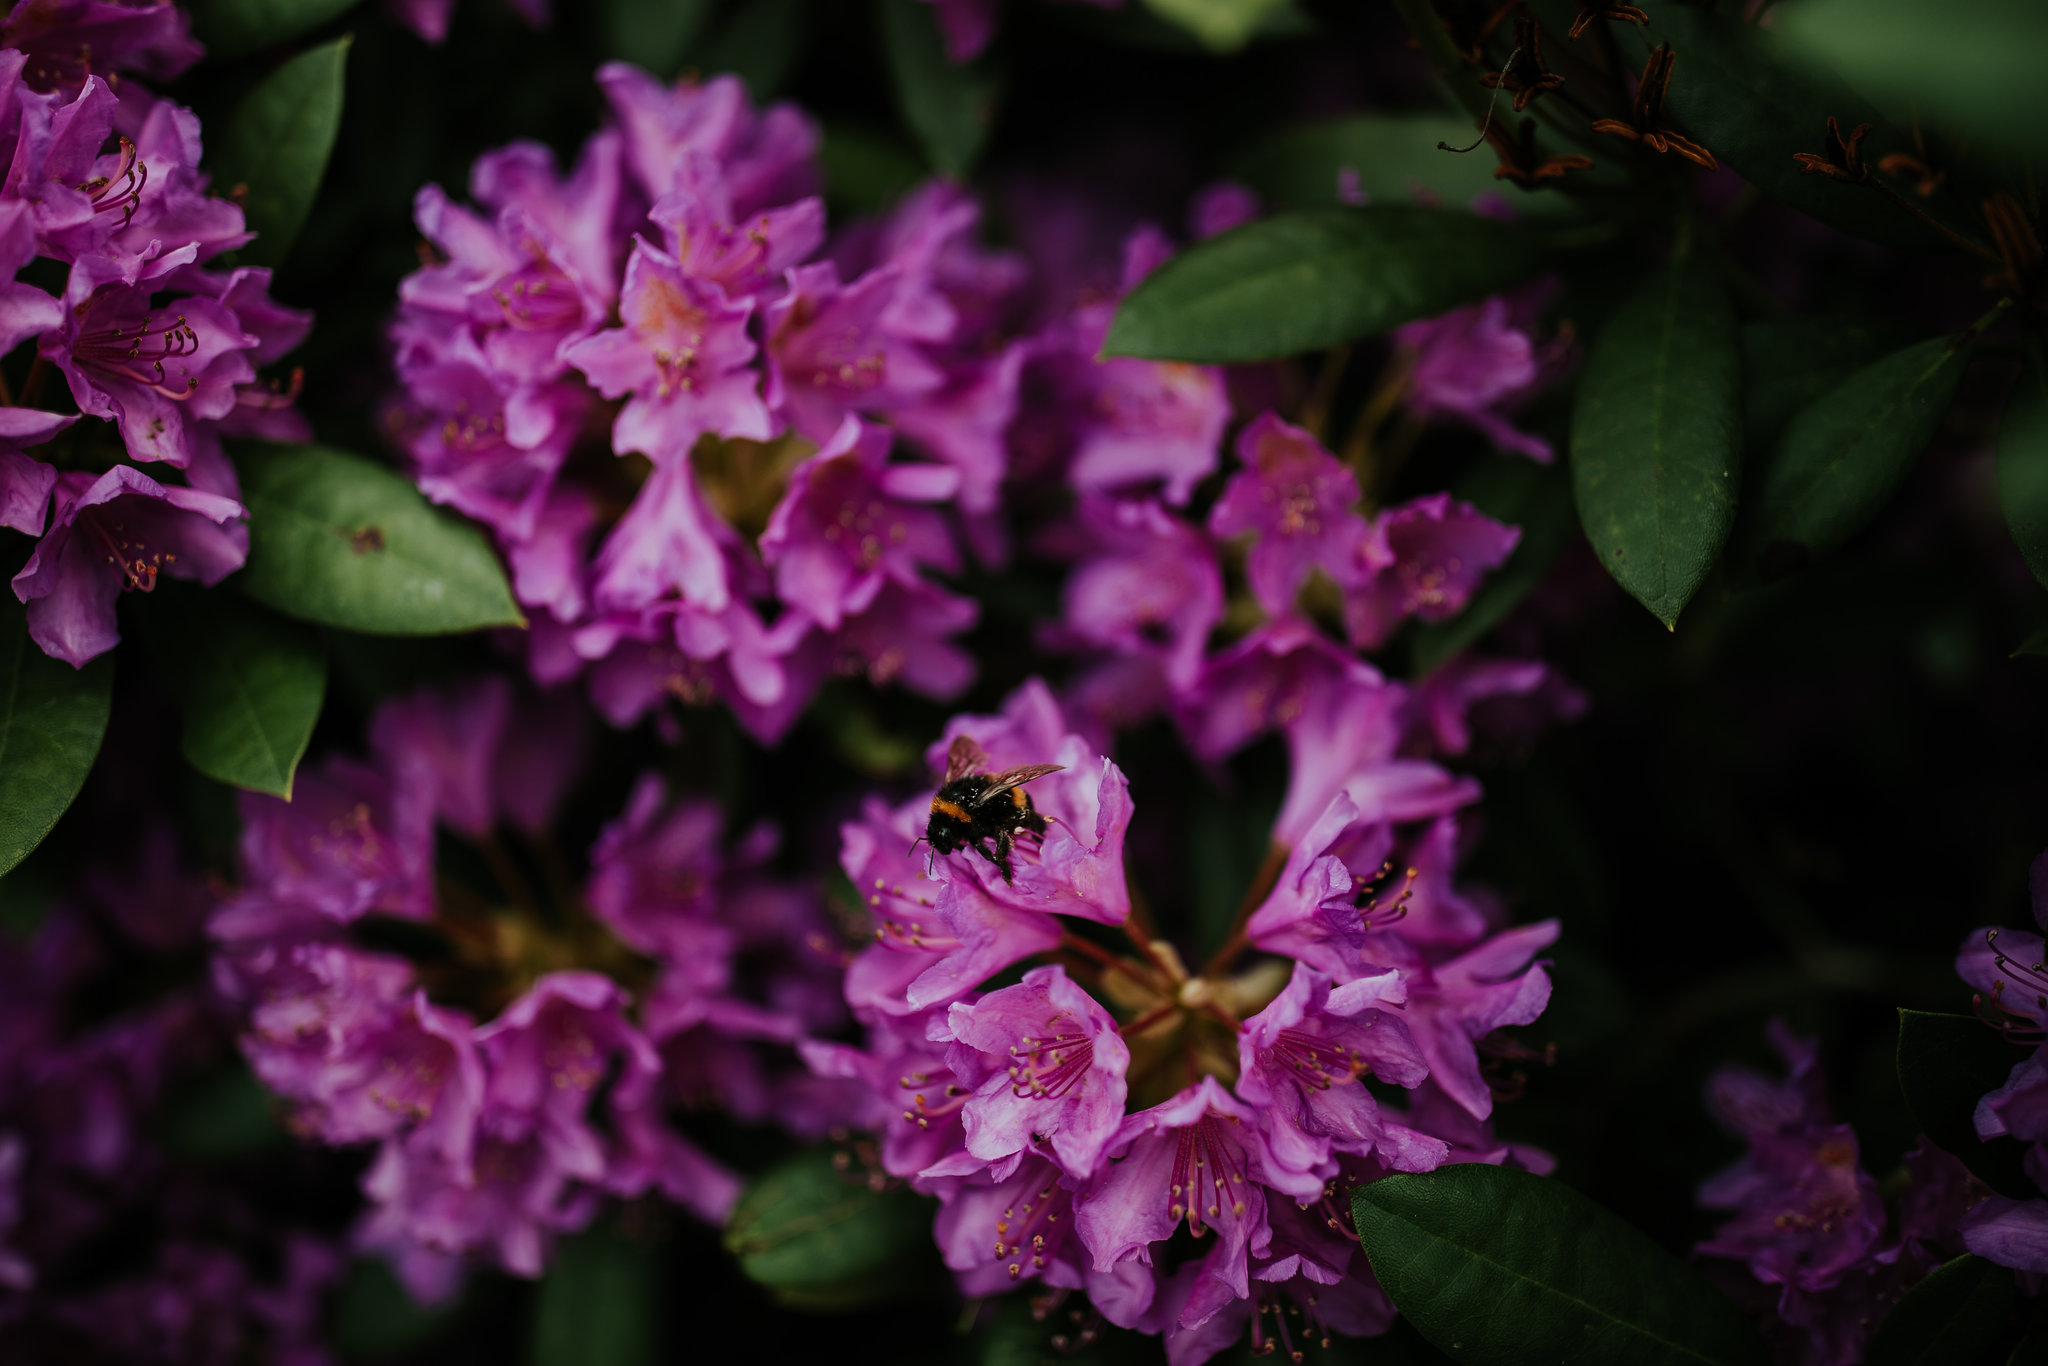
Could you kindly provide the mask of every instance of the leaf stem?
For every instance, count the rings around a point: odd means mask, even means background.
[[[1226,941],[1203,969],[1201,976],[1212,977],[1228,966],[1247,945],[1245,927],[1252,915],[1270,894],[1292,851],[1290,845],[1275,840],[1270,845],[1235,914]]]

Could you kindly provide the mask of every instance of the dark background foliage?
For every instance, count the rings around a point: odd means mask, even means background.
[[[1522,1064],[1527,1094],[1500,1115],[1503,1133],[1555,1151],[1561,1176],[1680,1253],[1712,1227],[1692,1191],[1738,1151],[1701,1104],[1708,1072],[1732,1058],[1769,1066],[1762,1028],[1775,1015],[1820,1038],[1839,1104],[1881,1180],[1915,1138],[1893,1068],[1897,1007],[1967,1011],[1949,960],[1973,926],[2024,923],[2026,865],[2048,840],[2042,662],[2010,655],[2041,615],[2037,590],[1997,518],[1987,436],[2015,364],[1994,351],[1973,372],[1943,435],[1881,518],[1829,562],[1766,588],[1713,579],[1673,634],[1610,583],[1576,533],[1543,585],[1503,629],[1554,662],[1593,698],[1588,715],[1528,751],[1481,755],[1487,797],[1470,872],[1503,893],[1520,919],[1560,918],[1553,1006],[1524,1039],[1555,1061]],[[449,42],[432,50],[364,6],[331,26],[355,34],[340,139],[310,220],[277,277],[277,296],[316,311],[303,404],[322,440],[385,457],[376,412],[389,383],[381,339],[398,279],[419,262],[411,196],[429,180],[459,192],[476,155],[516,137],[538,138],[567,159],[603,112],[590,72],[603,59],[743,74],[758,99],[794,98],[822,122],[834,222],[880,208],[925,171],[898,110],[871,6],[823,0],[562,3],[553,29],[534,33],[495,0],[460,0]],[[1427,72],[1389,8],[1328,1],[1304,6],[1305,23],[1220,60],[1145,15],[1013,2],[997,58],[1008,80],[977,179],[992,188],[992,233],[1006,234],[1003,191],[1032,173],[1083,176],[1129,211],[1180,228],[1185,197],[1271,128],[1322,114],[1429,105]],[[713,1232],[649,1205],[577,1244],[543,1285],[479,1275],[454,1309],[420,1316],[381,1271],[361,1267],[338,1304],[339,1345],[358,1362],[633,1361],[642,1324],[594,1306],[620,1238],[644,1252],[622,1291],[658,1304],[660,1359],[907,1361],[955,1356],[959,1310],[935,1264],[905,1270],[903,1302],[832,1319],[790,1312],[738,1273]],[[876,779],[903,784],[946,711],[899,696],[834,689],[778,753],[762,755],[718,714],[692,714],[681,747],[663,752],[648,730],[606,738],[564,845],[579,848],[647,759],[730,803],[737,823],[770,806],[802,815],[787,854],[794,866],[829,867],[835,819]],[[1217,931],[1253,872],[1282,767],[1275,750],[1253,750],[1220,775],[1199,773],[1163,726],[1124,739],[1139,815],[1133,837],[1157,911],[1192,941]],[[1787,304],[1874,315],[1915,335],[1967,322],[1983,305],[1967,270],[1855,242],[1765,205],[1731,235],[1734,254],[1767,280],[1799,238]],[[230,859],[233,806],[225,790],[183,770],[164,738],[162,686],[145,654],[123,654],[109,755],[78,808],[3,894],[17,908],[131,815],[137,791],[166,794],[224,871]],[[298,1152],[231,1075],[166,1118],[171,1140],[245,1181],[251,1199],[337,1227],[346,1216],[353,1161]],[[334,685],[313,746],[353,745],[382,694],[494,658],[489,641],[387,642],[330,633]],[[1031,648],[1031,622],[1052,610],[1058,579],[1034,572],[973,585],[989,608],[971,644],[985,669],[965,709],[983,709],[1046,662]],[[169,93],[196,106],[210,130],[280,53],[205,64]],[[1605,311],[1613,255],[1575,259],[1560,314],[1585,329]],[[1430,436],[1402,476],[1419,492],[1442,486],[1480,455],[1467,437]],[[1375,1361],[1431,1358],[1406,1331],[1362,1349]],[[725,1144],[758,1152],[771,1136],[731,1133]]]

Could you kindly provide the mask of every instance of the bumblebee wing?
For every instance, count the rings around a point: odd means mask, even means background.
[[[949,747],[943,783],[950,783],[985,766],[988,759],[978,743],[969,736],[956,736]]]
[[[1054,772],[1060,771],[1066,766],[1054,764],[1033,764],[1017,767],[992,776],[990,786],[973,800],[972,805],[979,808],[993,798],[1025,783]]]

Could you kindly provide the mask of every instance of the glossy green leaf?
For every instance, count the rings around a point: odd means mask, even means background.
[[[1942,424],[1966,366],[1967,354],[1952,337],[1923,341],[1862,368],[1792,418],[1753,482],[1754,539],[1769,575],[1830,552],[1866,524],[1886,502]]]
[[[1788,40],[1832,63],[1845,77],[1870,94],[1917,110],[1989,144],[2014,151],[2032,151],[2043,122],[2048,120],[2048,85],[2041,77],[2041,58],[2048,49],[2048,7],[2035,0],[1973,0],[1968,4],[1936,4],[1923,0],[1804,0],[1785,9],[1780,26]]]
[[[950,176],[964,176],[977,160],[991,129],[1002,83],[984,61],[955,64],[947,55],[932,5],[916,0],[878,0],[884,45],[901,114],[934,169]]]
[[[1523,535],[1507,561],[1486,580],[1459,614],[1444,622],[1419,625],[1412,634],[1412,665],[1417,676],[1426,675],[1499,624],[1542,579],[1571,538],[1575,526],[1570,481],[1562,471],[1548,469],[1522,457],[1498,456],[1480,465],[1453,489],[1454,494],[1494,519],[1519,527]]]
[[[1157,269],[1121,303],[1103,348],[1105,355],[1215,363],[1270,359],[1354,341],[1520,283],[1542,267],[1543,250],[1533,234],[1512,224],[1470,214],[1403,206],[1298,211],[1257,220],[1190,247]]]
[[[560,1246],[535,1299],[530,1366],[651,1366],[663,1358],[658,1350],[660,1294],[652,1254],[601,1225]]]
[[[2025,384],[2009,405],[2000,422],[1997,447],[1997,477],[2000,503],[2012,537],[2032,572],[2043,585],[2048,587],[2048,397],[2043,397],[2037,384]]]
[[[932,1202],[904,1190],[876,1191],[857,1175],[840,1170],[829,1147],[799,1155],[760,1178],[743,1194],[728,1222],[724,1243],[748,1276],[794,1307],[825,1310],[850,1308],[917,1291],[922,1268],[931,1257]]]
[[[206,47],[209,58],[230,59],[296,40],[354,8],[361,0],[194,0],[189,4],[194,34]]]
[[[2012,1270],[1966,1253],[1932,1272],[1909,1292],[1882,1321],[1869,1342],[1865,1366],[1938,1366],[1973,1362],[2002,1338],[2015,1298]]]
[[[1669,627],[1705,578],[1730,533],[1737,499],[1741,450],[1741,361],[1735,316],[1715,272],[1697,258],[1677,261],[1653,274],[1612,314],[1589,348],[1577,390],[1571,438],[1571,461],[1576,502],[1584,529],[1602,563],[1620,584]]]
[[[1824,314],[1763,319],[1742,324],[1740,335],[1744,365],[1743,399],[1745,446],[1752,455],[1770,450],[1792,417],[1870,363],[1914,340],[1911,333],[1883,320]]]
[[[383,635],[434,635],[523,623],[499,562],[477,527],[429,505],[411,482],[387,467],[325,446],[248,448],[240,461],[245,503],[250,511],[251,548],[247,564],[236,580],[250,597],[288,615],[345,629]]]
[[[1279,208],[1314,208],[1338,203],[1340,179],[1347,170],[1355,175],[1357,188],[1368,204],[1417,204],[1469,209],[1483,195],[1501,195],[1520,213],[1533,217],[1575,216],[1579,211],[1571,199],[1559,194],[1525,193],[1493,174],[1498,161],[1488,146],[1462,155],[1442,149],[1440,142],[1463,148],[1476,136],[1470,118],[1446,112],[1362,113],[1284,129],[1263,138],[1232,159],[1230,173],[1256,190],[1267,204]]]
[[[317,629],[266,611],[226,593],[182,594],[158,606],[153,655],[177,694],[183,716],[182,753],[197,770],[224,783],[289,799],[295,770],[306,749],[325,695],[327,668],[325,645]]]
[[[1564,1184],[1523,1171],[1482,1164],[1454,1164],[1429,1173],[1395,1175],[1353,1188],[1354,1223],[1375,1276],[1400,1311],[1433,1343],[1464,1366],[1516,1366],[1537,1361],[1568,1361],[1578,1366],[1726,1366],[1765,1361],[1764,1349],[1739,1310],[1687,1265],[1629,1224]]]
[[[101,655],[79,670],[48,656],[29,638],[25,609],[10,593],[0,592],[0,875],[8,872],[42,841],[75,798],[93,764],[108,720],[113,672],[112,655]]]
[[[713,0],[602,0],[597,12],[606,50],[618,59],[627,60],[666,79],[675,76],[692,44],[703,32],[714,10]]]
[[[1875,108],[1832,73],[1773,32],[1720,12],[1671,0],[1643,0],[1650,25],[1615,25],[1615,32],[1638,61],[1659,42],[1669,42],[1677,56],[1664,107],[1669,120],[1763,192],[1844,232],[1889,245],[1944,250],[1945,238],[1874,187],[1850,185],[1802,170],[1794,154],[1823,152],[1827,117],[1836,117],[1845,132],[1865,122],[1872,125],[1861,148],[1865,163],[1874,168],[1887,153],[1913,151],[1910,138],[1884,121]],[[1873,170],[1891,188],[1909,194],[1909,187]]]
[[[1161,18],[1190,33],[1205,47],[1214,52],[1229,53],[1241,49],[1272,15],[1286,7],[1288,0],[1142,0],[1146,7]]]
[[[1898,1080],[1918,1129],[1941,1148],[1957,1157],[1991,1188],[2014,1198],[2034,1198],[2038,1193],[2022,1168],[2023,1147],[2013,1139],[2002,1137],[1987,1141],[1978,1139],[1973,1118],[1979,1099],[2002,1085],[2026,1054],[1976,1017],[1900,1009],[1897,1057]]]
[[[292,57],[246,95],[209,149],[208,163],[216,192],[242,192],[247,227],[258,235],[240,254],[250,263],[275,266],[286,257],[312,206],[323,179],[341,123],[346,57],[353,38],[347,36]]]

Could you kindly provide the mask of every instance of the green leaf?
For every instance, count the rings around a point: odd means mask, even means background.
[[[1870,1341],[1865,1366],[1946,1366],[1950,1363],[1967,1363],[1994,1346],[2002,1337],[2015,1300],[2012,1270],[1966,1253],[1934,1271],[1913,1288],[1882,1321]]]
[[[324,698],[327,673],[325,645],[318,630],[271,613],[226,593],[184,594],[151,605],[153,655],[177,694],[183,716],[182,752],[198,771],[227,784],[290,799],[293,774],[308,744]]]
[[[1598,557],[1618,582],[1670,628],[1712,567],[1731,529],[1737,498],[1741,449],[1741,361],[1735,316],[1715,272],[1695,257],[1674,262],[1649,277],[1610,317],[1591,344],[1578,386],[1571,435],[1571,465],[1580,519]]]
[[[258,84],[240,103],[207,157],[216,192],[228,193],[241,187],[247,227],[258,236],[239,253],[248,263],[275,266],[283,260],[304,223],[320,188],[341,122],[346,58],[353,37],[346,36],[292,58]]]
[[[714,10],[713,0],[602,0],[598,15],[606,51],[617,59],[628,60],[666,79],[673,77],[682,65],[685,54],[704,29]]]
[[[2048,626],[2043,626],[2030,633],[2012,652],[2011,657],[2037,657],[2048,656]]]
[[[231,59],[296,40],[354,8],[360,0],[195,0],[189,5],[194,33],[205,45],[210,59]]]
[[[916,1292],[931,1255],[932,1202],[903,1190],[875,1192],[858,1175],[840,1171],[829,1148],[817,1148],[792,1159],[760,1178],[742,1195],[729,1220],[724,1241],[745,1274],[793,1307],[824,1310],[847,1309]]]
[[[1459,614],[1444,622],[1419,625],[1411,634],[1413,670],[1418,677],[1426,675],[1497,626],[1542,579],[1571,538],[1574,525],[1570,482],[1561,471],[1547,469],[1523,457],[1497,456],[1481,464],[1454,488],[1454,493],[1494,519],[1520,527],[1522,535],[1508,561],[1492,574]]]
[[[2000,420],[1997,448],[1997,478],[2000,503],[2014,541],[2038,581],[2048,587],[2048,396],[2043,395],[2038,381],[2025,379]]]
[[[1941,426],[1966,367],[1966,349],[1954,338],[1940,336],[1903,349],[1859,370],[1792,418],[1760,472],[1754,497],[1754,538],[1770,574],[1832,551],[1876,515]]]
[[[2023,1146],[2009,1137],[1979,1140],[1974,1125],[1975,1109],[1981,1097],[2004,1084],[2025,1054],[1976,1017],[1900,1009],[1897,1072],[1907,1105],[1920,1131],[1941,1148],[1955,1156],[1992,1189],[2013,1198],[2035,1198],[2038,1193],[2022,1168]]]
[[[1404,206],[1297,211],[1258,220],[1192,246],[1162,265],[1123,301],[1108,334],[1103,355],[1215,363],[1270,359],[1354,341],[1515,285],[1537,272],[1544,259],[1539,241],[1524,228],[1476,215]]]
[[[1744,445],[1753,454],[1770,450],[1792,417],[1844,381],[1863,366],[1912,341],[1912,334],[1881,320],[1831,314],[1766,319],[1744,323],[1740,332],[1744,366]]]
[[[410,481],[389,468],[348,453],[320,446],[260,446],[246,449],[240,461],[245,503],[250,512],[251,547],[248,562],[236,581],[248,596],[290,616],[348,630],[387,635],[433,635],[524,623],[512,599],[503,570],[479,529],[429,505]]]
[[[1353,1188],[1354,1223],[1374,1274],[1400,1311],[1434,1344],[1464,1366],[1517,1366],[1538,1361],[1569,1361],[1575,1366],[1722,1366],[1766,1361],[1763,1346],[1737,1309],[1683,1262],[1617,1216],[1559,1182],[1522,1171],[1482,1164],[1456,1164],[1423,1174],[1397,1174]]]
[[[1496,160],[1489,150],[1459,155],[1439,148],[1439,142],[1463,147],[1474,139],[1472,120],[1449,112],[1364,113],[1285,129],[1260,139],[1230,162],[1230,173],[1256,190],[1267,204],[1279,208],[1315,208],[1337,203],[1340,173],[1348,169],[1357,175],[1358,187],[1371,205],[1417,203],[1467,209],[1482,195],[1511,193],[1509,183],[1493,177]],[[1513,193],[1511,203],[1532,217],[1575,216],[1577,208],[1565,195]]]
[[[96,757],[108,719],[113,671],[112,655],[101,655],[79,670],[48,656],[29,638],[25,608],[9,593],[0,593],[0,875],[14,868],[46,836],[77,795]]]
[[[899,111],[934,169],[951,176],[964,176],[977,160],[991,129],[1003,81],[982,61],[957,65],[947,56],[932,6],[919,0],[878,0],[883,38]]]
[[[1240,50],[1271,16],[1286,7],[1288,0],[1142,0],[1146,7],[1166,21],[1189,32],[1205,47],[1214,52],[1228,53]]]
[[[659,1294],[651,1253],[630,1243],[608,1228],[601,1225],[562,1245],[536,1295],[530,1359],[532,1366],[651,1366],[658,1360]]]
[[[1833,63],[1845,77],[1873,95],[1925,113],[2007,151],[2031,152],[2042,122],[2048,119],[2048,85],[2041,80],[2041,55],[2048,50],[2048,7],[2035,0],[1974,0],[1968,4],[1932,4],[1925,0],[1804,0],[1785,9],[1780,26],[1787,40]]]
[[[1764,193],[1842,231],[1888,245],[1932,250],[1947,248],[1947,239],[1874,187],[1851,185],[1802,170],[1794,154],[1823,152],[1827,117],[1834,116],[1845,133],[1864,123],[1872,125],[1861,152],[1874,177],[1904,195],[1912,189],[1874,168],[1885,155],[1915,151],[1911,138],[1887,124],[1872,105],[1805,53],[1769,30],[1677,0],[1643,0],[1652,20],[1647,26],[1615,25],[1640,54],[1668,40],[1677,57],[1663,107],[1669,119]],[[1936,201],[1926,201],[1926,212],[1944,212]]]

